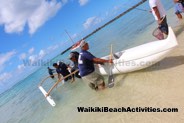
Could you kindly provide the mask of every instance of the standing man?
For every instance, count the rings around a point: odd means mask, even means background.
[[[77,51],[74,51],[70,53],[69,58],[73,62],[73,64],[71,69],[71,73],[79,69],[78,67],[78,57],[79,57],[79,53]],[[72,75],[74,81],[75,81],[75,77],[77,77],[77,78],[81,78],[81,76],[79,75],[79,71]],[[76,76],[74,77],[74,76]]]
[[[168,35],[168,27],[166,15],[165,9],[164,9],[162,4],[160,0],[149,0],[149,4],[152,11],[152,13],[154,17],[158,24],[158,27],[161,31],[163,33],[167,35]]]
[[[88,43],[83,40],[80,44],[81,50],[78,61],[79,65],[78,64],[79,70],[80,76],[81,76],[83,80],[88,82],[90,87],[92,87],[90,88],[96,90],[100,89],[104,89],[105,88],[105,84],[103,76],[95,72],[95,70],[94,63],[99,64],[108,63],[112,63],[112,59],[108,60],[97,58],[94,56],[89,52],[88,53],[89,47]]]

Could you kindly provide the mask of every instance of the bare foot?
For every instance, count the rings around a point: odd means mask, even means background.
[[[71,82],[72,84],[75,80],[73,77],[71,80]]]
[[[104,90],[105,88],[105,82],[101,83],[103,84],[98,85],[98,90]]]

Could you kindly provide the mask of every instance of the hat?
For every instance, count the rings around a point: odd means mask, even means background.
[[[83,47],[87,42],[84,41],[86,40],[82,40],[80,44],[80,47]]]

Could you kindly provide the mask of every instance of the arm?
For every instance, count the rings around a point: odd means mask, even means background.
[[[61,78],[61,75],[59,73],[58,75],[58,80],[62,79]]]
[[[162,21],[159,10],[158,9],[156,5],[154,8],[153,6],[153,9],[158,19],[158,23],[159,25]]]
[[[108,60],[97,58],[93,58],[93,62],[97,64],[109,63],[113,63],[112,59]]]
[[[89,53],[85,55],[86,58],[93,61],[94,63],[98,64],[109,63],[107,62],[112,63],[113,63],[112,59],[108,60],[97,58],[90,53]]]

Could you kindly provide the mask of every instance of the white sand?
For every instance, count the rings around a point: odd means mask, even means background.
[[[84,84],[80,83],[72,84],[73,88],[72,92],[77,92],[77,98],[80,94],[80,99],[76,98],[74,93],[73,97],[69,97],[62,95],[62,100],[68,100],[67,103],[61,105],[57,105],[49,119],[47,117],[42,123],[57,123],[61,122],[66,123],[183,123],[184,121],[184,37],[184,19],[180,23],[174,14],[174,10],[172,9],[168,11],[168,23],[172,26],[177,38],[179,45],[169,56],[160,62],[153,66],[144,70],[139,71],[132,73],[121,75],[116,76],[116,85],[112,89],[108,89],[98,92],[90,91],[89,87],[85,87]],[[77,113],[77,106],[91,107],[100,106],[104,107],[105,106],[118,108],[123,107],[143,107],[166,108],[178,108],[179,112],[171,113],[107,113]],[[152,31],[156,25],[155,22],[153,26],[152,24],[149,29],[145,32],[145,36],[150,36]],[[77,90],[76,86],[83,86],[81,90]],[[60,93],[65,92],[63,90],[59,91]],[[73,99],[76,102],[72,102]],[[139,39],[144,38],[143,36]]]
[[[184,121],[184,37],[184,18],[180,23],[174,14],[173,8],[168,13],[168,23],[172,26],[177,38],[179,45],[169,56],[157,64],[147,69],[140,71],[123,75],[116,76],[116,86],[112,89],[108,89],[104,91],[94,95],[95,97],[89,100],[85,104],[79,106],[97,106],[122,107],[144,107],[167,108],[178,108],[179,112],[173,113],[81,113],[77,119],[76,118],[76,123],[92,123],[96,122],[107,123],[145,123],[183,123]],[[151,26],[151,30],[155,28]],[[148,30],[147,33],[151,33]],[[101,101],[95,101],[96,99]]]

